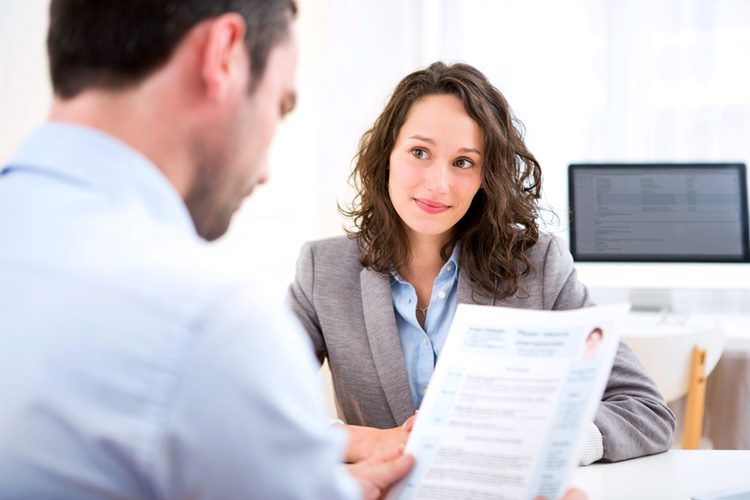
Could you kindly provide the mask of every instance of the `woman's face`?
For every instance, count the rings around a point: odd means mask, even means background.
[[[481,174],[483,166],[483,136],[478,124],[467,114],[461,101],[452,95],[431,95],[420,98],[413,104],[401,129],[390,155],[389,190],[390,199],[397,213],[405,225],[410,237],[438,237],[439,241],[444,241],[458,221],[464,216],[481,184]]]

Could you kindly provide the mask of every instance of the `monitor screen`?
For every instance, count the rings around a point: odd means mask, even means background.
[[[569,166],[570,242],[572,255],[576,261],[645,261],[704,262],[745,262],[749,261],[747,197],[745,165],[740,163],[692,163],[688,164],[574,164]]]

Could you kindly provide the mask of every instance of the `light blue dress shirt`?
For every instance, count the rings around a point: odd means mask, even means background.
[[[0,485],[0,498],[50,498],[59,499],[128,498],[356,498],[361,491],[340,465],[345,437],[327,423],[324,399],[308,340],[282,307],[263,304],[261,287],[253,286],[237,269],[227,269],[215,255],[216,250],[198,237],[184,203],[159,170],[144,157],[116,139],[84,127],[52,123],[39,128],[0,171]]]
[[[404,356],[409,379],[411,392],[416,408],[420,407],[436,363],[444,344],[457,307],[457,288],[459,247],[456,245],[449,260],[444,264],[434,282],[429,305],[424,322],[424,328],[419,324],[416,314],[417,297],[415,288],[396,272],[392,272],[392,281],[391,286],[397,326],[402,350]]]

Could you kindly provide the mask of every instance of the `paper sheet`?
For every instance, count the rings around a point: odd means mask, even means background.
[[[409,475],[390,492],[389,499],[512,499],[533,498],[538,495],[557,499],[567,487],[573,468],[577,465],[585,427],[593,419],[607,381],[619,343],[618,327],[630,307],[626,304],[594,307],[571,311],[536,311],[460,304],[405,451],[416,456],[416,465]]]

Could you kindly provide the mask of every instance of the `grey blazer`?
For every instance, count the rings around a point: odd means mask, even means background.
[[[303,246],[297,265],[296,277],[288,292],[291,307],[312,339],[315,353],[321,364],[327,357],[331,371],[339,416],[349,424],[388,428],[402,424],[415,410],[396,324],[389,276],[361,267],[357,242],[343,236],[307,243]],[[621,344],[595,422],[603,437],[603,461],[617,461],[667,450],[672,446],[675,423],[674,416],[633,353],[625,344]],[[535,269],[521,279],[519,291],[513,296],[498,302],[472,293],[472,284],[459,270],[457,297],[459,303],[494,305],[530,309],[572,309],[591,305],[586,287],[578,281],[570,254],[556,237],[543,234],[529,253]]]

